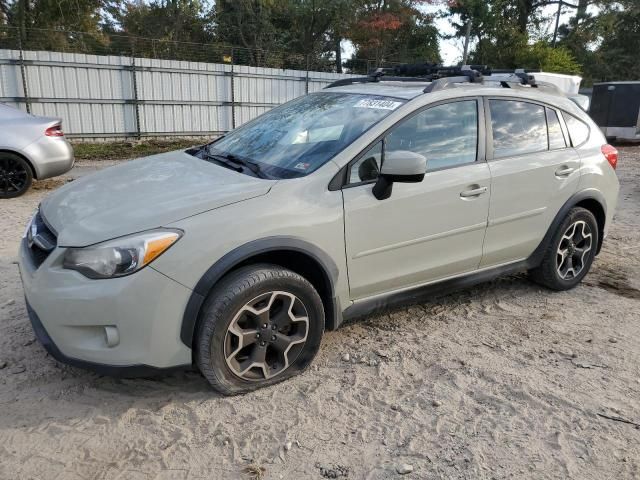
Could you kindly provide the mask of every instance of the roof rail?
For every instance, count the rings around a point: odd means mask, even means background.
[[[404,64],[389,68],[380,68],[373,70],[365,77],[356,77],[338,80],[324,87],[330,88],[358,83],[369,83],[397,81],[404,82],[432,82],[424,88],[423,93],[429,93],[450,88],[458,84],[464,83],[483,84],[487,81],[497,82],[504,88],[524,87],[533,88],[542,88],[550,93],[562,93],[558,86],[545,82],[536,82],[533,74],[540,70],[516,69],[493,69],[485,65],[444,66],[430,63],[422,64]],[[403,76],[409,73],[413,76]]]
[[[424,82],[428,82],[445,77],[462,76],[468,76],[473,81],[483,74],[491,75],[491,69],[485,65],[455,66],[443,66],[438,64],[427,63],[423,64],[404,64],[389,68],[378,68],[372,71],[365,77],[356,77],[337,80],[323,88],[330,88],[358,83],[371,83],[383,81]],[[404,76],[409,73],[413,76]]]

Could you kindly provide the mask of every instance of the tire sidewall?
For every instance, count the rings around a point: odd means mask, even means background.
[[[18,162],[22,165],[25,170],[27,177],[24,187],[20,191],[7,194],[3,194],[0,190],[0,199],[9,199],[18,197],[26,193],[29,189],[32,183],[33,178],[33,174],[30,166],[26,160],[18,155],[9,152],[0,153],[0,159],[4,159],[7,158]]]
[[[589,271],[594,260],[599,243],[599,233],[597,221],[592,213],[585,209],[579,207],[571,210],[554,235],[549,268],[552,269],[553,279],[561,289],[569,289],[579,284]],[[562,238],[564,234],[571,225],[578,221],[583,221],[588,224],[592,235],[592,247],[589,252],[582,271],[575,277],[568,280],[563,279],[559,274],[557,270],[557,252]]]
[[[299,373],[308,367],[318,351],[324,331],[324,310],[321,299],[311,284],[299,275],[276,266],[262,266],[257,268],[243,269],[226,281],[212,292],[203,309],[203,315],[196,341],[196,360],[201,371],[213,385],[226,394],[243,393],[278,383]],[[296,359],[285,371],[273,378],[259,381],[249,381],[236,376],[228,366],[224,354],[224,344],[228,327],[238,311],[254,298],[269,291],[286,291],[298,297],[305,307],[309,318],[309,330],[304,347]],[[246,275],[273,271],[288,272],[288,276],[270,277],[261,275],[261,280],[241,290],[239,294],[233,296],[229,302],[224,302],[216,297],[235,287],[247,285],[244,279]]]

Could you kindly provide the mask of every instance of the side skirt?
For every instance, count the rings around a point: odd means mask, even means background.
[[[390,309],[419,303],[427,301],[438,295],[447,294],[481,283],[485,282],[500,276],[521,272],[535,267],[536,263],[531,258],[529,259],[467,275],[399,292],[378,295],[369,299],[364,299],[349,306],[343,313],[343,320],[349,320],[386,311]]]

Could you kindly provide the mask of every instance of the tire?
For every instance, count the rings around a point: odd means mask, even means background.
[[[553,236],[551,241],[546,250],[541,263],[538,267],[530,271],[530,276],[535,282],[554,290],[561,291],[573,288],[581,281],[588,272],[595,257],[599,239],[599,232],[597,222],[593,214],[589,211],[580,207],[572,208]]]
[[[209,295],[204,304],[195,342],[195,361],[200,371],[214,388],[225,395],[235,395],[278,383],[299,373],[308,367],[318,351],[324,331],[325,318],[323,304],[316,290],[305,278],[287,269],[275,265],[261,264],[241,268],[222,279]]]
[[[5,199],[14,198],[23,195],[30,187],[32,183],[33,177],[32,171],[30,165],[21,157],[15,154],[8,152],[2,152],[0,155],[0,199]]]

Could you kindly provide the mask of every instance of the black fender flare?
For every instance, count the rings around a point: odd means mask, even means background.
[[[202,305],[210,291],[222,277],[244,261],[256,255],[277,251],[291,251],[305,254],[313,259],[322,268],[324,279],[330,289],[331,302],[329,306],[333,311],[327,312],[328,328],[333,330],[341,323],[342,313],[339,302],[335,294],[335,287],[339,273],[339,269],[329,255],[317,246],[299,238],[288,236],[274,236],[252,241],[242,245],[227,253],[211,266],[207,270],[197,283],[188,301],[184,313],[180,333],[181,340],[187,347],[192,348],[194,335]]]
[[[536,249],[528,258],[526,262],[529,269],[539,266],[542,261],[545,252],[552,239],[553,236],[571,209],[579,203],[585,200],[595,200],[602,206],[606,218],[607,206],[606,201],[603,195],[597,189],[585,189],[574,194],[565,202],[556,215],[542,240]],[[602,244],[603,238],[599,238],[598,253]]]

